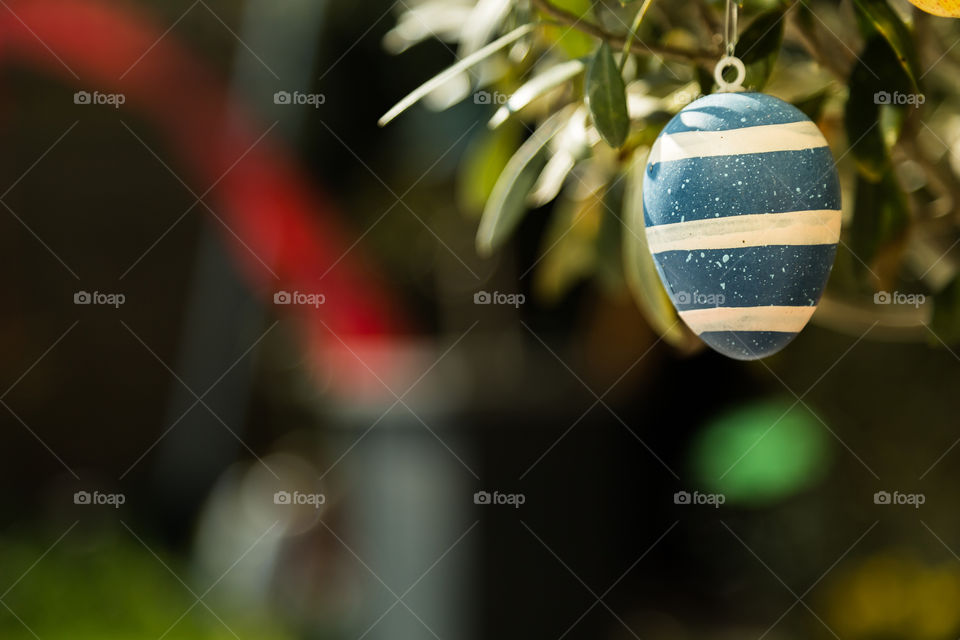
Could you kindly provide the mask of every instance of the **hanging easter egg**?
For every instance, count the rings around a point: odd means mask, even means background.
[[[960,0],[910,0],[911,3],[920,9],[934,15],[946,17],[960,17]]]
[[[769,95],[754,93],[720,93],[701,98],[684,108],[667,124],[651,150],[644,178],[643,201],[647,240],[659,275],[682,320],[712,348],[729,357],[744,360],[760,359],[781,350],[805,326],[815,310],[833,264],[841,225],[841,194],[834,159],[818,127],[797,108]]]

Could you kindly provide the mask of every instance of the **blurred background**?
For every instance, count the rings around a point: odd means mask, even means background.
[[[6,303],[0,313],[0,637],[12,639],[641,638],[955,638],[960,631],[960,517],[958,513],[958,351],[936,341],[832,322],[814,323],[785,352],[750,365],[669,345],[650,328],[623,285],[619,248],[565,255],[564,286],[536,281],[548,219],[538,210],[524,218],[515,241],[491,259],[480,259],[473,247],[477,221],[463,167],[478,158],[491,105],[471,98],[439,114],[417,106],[384,130],[376,121],[401,96],[455,60],[450,47],[433,37],[404,51],[400,2],[167,0],[9,0],[1,2],[0,217]]]

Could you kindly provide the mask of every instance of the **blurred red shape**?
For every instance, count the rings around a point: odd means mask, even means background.
[[[126,96],[125,110],[132,110],[158,129],[173,158],[175,170],[186,168],[186,181],[197,195],[212,196],[212,207],[225,224],[219,225],[244,278],[265,303],[272,303],[276,291],[319,292],[326,297],[322,306],[294,305],[282,308],[299,319],[313,364],[332,369],[331,382],[343,391],[369,381],[372,373],[389,362],[362,362],[353,354],[371,340],[381,345],[406,328],[405,315],[357,249],[353,251],[330,203],[308,180],[282,144],[264,133],[269,125],[258,122],[231,97],[226,83],[147,15],[130,7],[89,0],[8,0],[0,10],[0,47],[8,59],[58,75],[79,90],[122,93]]]

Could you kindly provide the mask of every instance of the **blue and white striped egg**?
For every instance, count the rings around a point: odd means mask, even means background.
[[[776,98],[760,93],[720,93],[701,98],[680,111],[666,126],[651,150],[643,184],[644,216],[648,243],[661,279],[682,320],[706,343],[721,354],[744,361],[762,358],[779,351],[797,335],[814,313],[833,264],[841,226],[841,191],[832,153],[817,126],[796,108]]]

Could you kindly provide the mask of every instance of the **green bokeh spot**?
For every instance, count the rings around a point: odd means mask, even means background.
[[[813,414],[799,404],[790,409],[792,402],[780,401],[768,401],[740,408],[722,415],[704,428],[695,441],[692,452],[693,469],[703,490],[726,495],[726,503],[750,506],[765,506],[783,499],[818,483],[825,476],[830,456],[829,442],[824,428]]]

